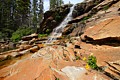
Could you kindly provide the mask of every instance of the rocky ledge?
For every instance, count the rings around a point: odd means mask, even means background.
[[[120,80],[120,31],[119,33],[120,25],[120,11],[119,13],[120,5],[120,1],[116,0],[103,0],[103,1],[98,4],[99,5],[94,5],[92,9],[90,10],[97,10],[96,13],[89,18],[85,19],[85,15],[86,16],[92,13],[89,11],[85,14],[77,16],[65,29],[64,34],[66,36],[67,34],[67,37],[63,37],[52,44],[46,45],[48,44],[44,44],[46,38],[44,39],[38,38],[37,34],[31,35],[25,37],[24,36],[22,41],[20,41],[17,49],[4,52],[0,53],[0,80],[89,80]],[[92,62],[94,64],[94,68],[97,64],[97,69],[93,69],[88,62],[90,56],[96,57],[96,62],[94,58],[91,59],[97,63],[96,64]],[[110,5],[107,9],[103,10],[102,4],[104,7],[105,5],[106,4]],[[75,37],[70,37],[73,36]]]

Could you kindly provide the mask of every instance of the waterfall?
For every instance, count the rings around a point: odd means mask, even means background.
[[[53,30],[46,43],[51,43],[55,40],[57,40],[55,39],[59,37],[62,36],[62,32],[64,28],[65,26],[66,28],[66,26],[71,19],[72,21],[72,13],[74,9],[75,5],[73,5],[70,9],[70,11],[63,21],[62,21],[60,25],[53,29]]]

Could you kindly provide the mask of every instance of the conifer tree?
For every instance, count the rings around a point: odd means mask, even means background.
[[[64,3],[63,0],[50,0],[50,9],[54,9],[56,7],[60,6]]]
[[[36,29],[37,25],[37,0],[33,0],[33,10],[32,8],[33,12],[33,25]]]
[[[33,26],[36,28],[40,26],[38,25],[42,22],[43,18],[43,11],[44,13],[43,8],[43,0],[33,0]]]
[[[18,28],[20,27],[18,26],[27,25],[27,20],[29,16],[30,10],[30,0],[0,0],[0,32],[5,33],[6,37],[9,37],[12,32],[13,32]]]
[[[44,8],[43,5],[43,0],[40,0],[39,3],[39,16],[38,14],[39,20],[37,20],[41,23],[43,19]]]
[[[30,0],[16,0],[16,17],[20,18],[19,19],[20,24],[23,25],[27,23],[26,19],[27,21],[30,14]]]

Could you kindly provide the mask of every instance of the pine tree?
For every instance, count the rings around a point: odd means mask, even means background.
[[[59,5],[60,7],[63,3],[64,4],[63,0],[59,0]]]
[[[63,0],[50,0],[50,9],[53,9],[57,7],[62,5],[63,4],[64,4]]]
[[[16,18],[18,19],[19,23],[19,25],[28,25],[28,22],[27,21],[30,14],[30,0],[16,0]]]
[[[33,25],[36,29],[37,25],[37,0],[33,0],[33,10],[32,8],[33,14]]]
[[[43,18],[43,11],[44,13],[43,8],[43,0],[33,0],[33,10],[32,8],[33,12],[33,25],[35,28],[39,28],[40,26],[38,25],[42,22]]]
[[[10,37],[13,31],[14,32],[17,28],[18,30],[19,26],[26,25],[28,24],[27,20],[28,20],[30,12],[30,0],[0,0],[0,32],[4,33],[6,37]]]
[[[0,30],[1,32],[6,34],[6,37],[11,35],[9,35],[12,31],[13,33],[14,27],[13,23],[14,25],[13,17],[13,0],[1,0],[0,3],[1,4],[0,7]]]
[[[57,4],[57,0],[50,0],[50,9],[54,9],[55,8]]]
[[[44,9],[43,4],[43,0],[40,0],[39,3],[39,11],[38,15],[39,19],[38,21],[40,22],[37,23],[41,23],[43,19],[44,10],[42,9]]]

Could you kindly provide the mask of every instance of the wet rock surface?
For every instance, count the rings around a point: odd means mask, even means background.
[[[48,33],[52,32],[52,31],[55,27],[59,25],[69,12],[70,10],[70,6],[71,8],[72,4],[65,4],[67,5],[63,5],[54,9],[48,10],[50,11],[45,12],[44,16],[44,20],[41,22],[40,26],[42,26],[38,29],[38,33]]]

